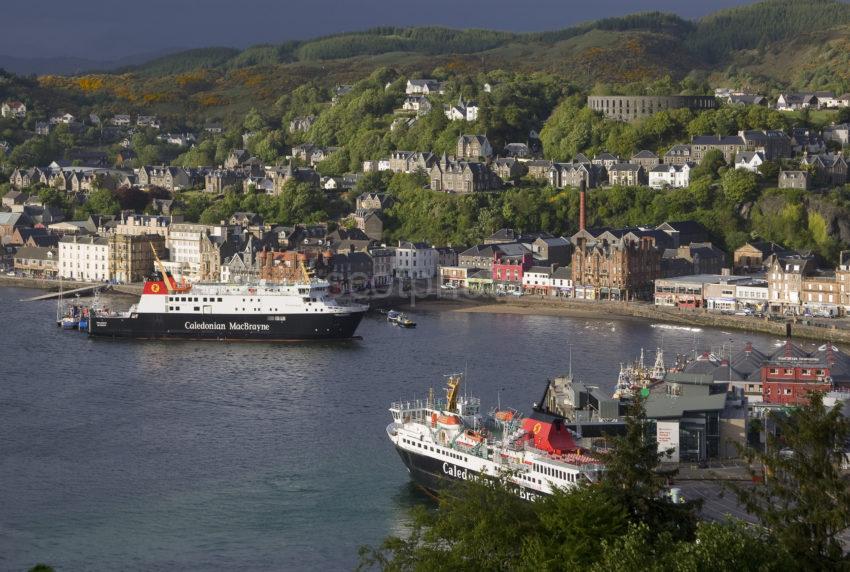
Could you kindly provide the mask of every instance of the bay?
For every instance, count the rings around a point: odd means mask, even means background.
[[[379,315],[366,317],[358,332],[364,339],[350,342],[290,344],[196,342],[146,342],[95,340],[54,326],[54,302],[19,303],[31,290],[0,288],[0,570],[21,570],[43,561],[61,570],[231,570],[305,570],[352,569],[357,562],[357,547],[403,531],[410,506],[427,501],[413,486],[385,434],[390,401],[426,395],[429,387],[442,392],[445,374],[467,372],[467,391],[481,396],[485,410],[500,402],[528,412],[544,391],[546,379],[572,369],[577,379],[612,390],[621,362],[633,360],[644,347],[651,362],[654,348],[663,344],[667,356],[751,341],[762,347],[777,343],[767,336],[715,331],[694,332],[656,327],[645,321],[414,310],[415,331],[392,327]]]

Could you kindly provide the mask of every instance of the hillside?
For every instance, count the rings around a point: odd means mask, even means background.
[[[235,124],[251,107],[271,109],[281,96],[308,82],[324,89],[361,80],[378,69],[393,69],[398,76],[475,77],[503,70],[519,73],[545,72],[582,91],[596,89],[641,89],[640,84],[670,76],[675,82],[689,77],[691,89],[704,89],[708,85],[737,85],[772,94],[783,88],[850,90],[850,5],[836,0],[768,0],[748,6],[721,11],[695,22],[657,12],[599,20],[557,31],[523,34],[482,30],[457,30],[433,27],[407,28],[387,27],[275,45],[260,45],[241,50],[215,46],[169,54],[136,66],[125,67],[118,71],[75,76],[41,76],[40,86],[74,113],[148,113],[160,115],[176,127],[193,128],[210,121]]]
[[[694,23],[670,14],[652,13],[605,19],[557,31],[521,34],[480,30],[455,30],[435,27],[407,28],[387,27],[284,44],[255,46],[241,51],[229,48],[206,48],[172,54],[116,72],[75,77],[47,76],[42,84],[94,98],[114,112],[143,110],[164,115],[181,115],[191,123],[207,120],[225,121],[254,107],[267,107],[285,93],[306,82],[317,82],[325,87],[357,81],[379,68],[391,68],[402,74],[427,75],[476,74],[501,69],[522,72],[548,72],[586,90],[598,84],[619,85],[671,76],[676,81],[688,76],[711,79],[712,83],[736,83],[771,92],[784,87],[850,90],[850,5],[834,0],[769,0],[749,6],[722,11]]]

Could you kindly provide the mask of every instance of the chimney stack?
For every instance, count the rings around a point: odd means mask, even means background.
[[[586,184],[584,180],[581,180],[579,187],[580,196],[579,215],[579,230],[583,232],[586,228],[586,217],[585,213],[586,205]]]

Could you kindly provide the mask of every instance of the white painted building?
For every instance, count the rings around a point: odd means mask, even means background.
[[[212,247],[211,237],[217,237],[226,238],[228,230],[226,225],[209,225],[186,223],[174,223],[169,228],[166,244],[169,251],[170,261],[180,270],[179,274],[191,277],[196,277],[204,274],[201,270],[203,263],[208,262]],[[220,273],[220,269],[216,269],[216,274]]]
[[[744,151],[737,154],[735,160],[735,168],[755,173],[759,173],[759,168],[765,161],[764,154],[759,151],[754,152],[750,151]]]
[[[424,243],[414,243],[406,241],[400,241],[395,250],[393,269],[395,278],[409,278],[414,279],[431,278],[436,276],[439,262],[439,255],[436,249]]]
[[[420,94],[424,95],[441,92],[441,86],[440,82],[434,79],[408,79],[406,86],[406,94],[411,95]]]
[[[27,111],[26,105],[19,101],[9,101],[3,103],[0,107],[0,115],[5,118],[12,118],[21,119],[26,117]]]
[[[522,281],[522,287],[524,292],[542,294],[548,294],[551,287],[552,278],[552,271],[551,267],[537,266],[532,266],[523,272]]]
[[[446,105],[444,112],[447,118],[451,121],[461,120],[464,121],[475,121],[478,119],[479,111],[479,107],[477,103],[471,101],[465,102],[459,99],[457,103],[453,105]]]
[[[673,188],[684,188],[689,186],[690,182],[690,172],[694,166],[692,163],[686,163],[682,165],[673,165],[661,164],[653,168],[649,172],[649,186],[654,189]]]
[[[753,281],[752,283],[740,284],[736,285],[736,292],[735,297],[739,308],[748,308],[765,309],[769,298],[769,290],[767,281]]]
[[[67,236],[61,239],[59,243],[58,273],[60,277],[77,280],[92,281],[103,281],[111,279],[109,262],[110,256],[108,239],[103,237],[89,237]]]

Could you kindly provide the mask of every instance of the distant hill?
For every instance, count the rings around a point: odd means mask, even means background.
[[[153,58],[158,58],[168,53],[184,53],[184,51],[176,48],[128,56],[115,60],[97,60],[73,57],[24,58],[0,54],[0,68],[19,75],[47,75],[51,74],[68,75],[80,74],[95,71],[112,71],[142,64],[149,64]]]
[[[404,75],[448,75],[458,72],[469,75],[503,69],[520,72],[546,72],[563,77],[565,82],[587,89],[624,85],[671,76],[675,81],[694,76],[700,86],[704,83],[737,85],[772,94],[782,88],[850,90],[850,4],[836,0],[767,0],[748,6],[720,11],[694,22],[659,12],[604,19],[550,32],[523,34],[484,30],[458,30],[435,27],[402,28],[386,27],[307,40],[254,46],[243,50],[215,47],[171,53],[139,64],[112,67],[113,72],[67,78],[49,77],[48,86],[86,96],[97,94],[99,102],[110,101],[112,110],[145,108],[153,113],[191,118],[195,122],[233,118],[253,107],[267,107],[299,85],[312,81],[325,87],[358,81],[379,68],[391,68]]]

